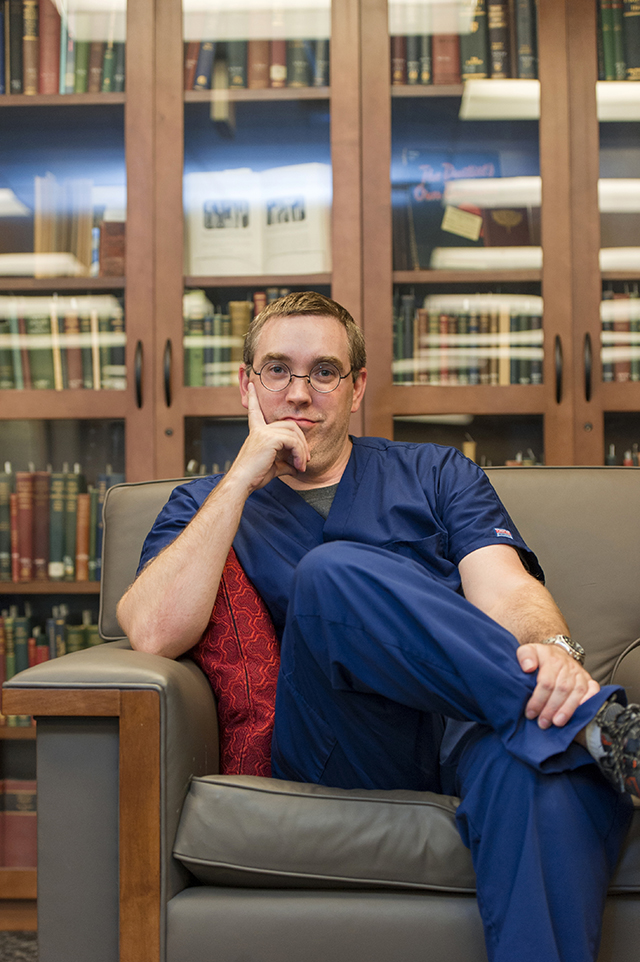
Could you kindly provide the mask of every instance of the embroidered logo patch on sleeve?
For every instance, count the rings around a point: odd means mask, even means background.
[[[511,532],[507,529],[499,528],[494,529],[496,536],[501,537],[505,537],[513,540],[513,536]]]

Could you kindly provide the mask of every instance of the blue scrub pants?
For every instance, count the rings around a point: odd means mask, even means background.
[[[463,841],[471,850],[477,878],[477,895],[490,962],[588,962],[597,958],[605,896],[631,816],[631,800],[613,790],[598,771],[587,752],[572,740],[617,687],[608,685],[578,709],[566,727],[543,730],[524,717],[524,707],[535,686],[535,676],[524,674],[516,659],[516,638],[456,593],[438,583],[421,565],[400,554],[349,542],[331,542],[309,551],[296,569],[283,640],[272,754],[273,775],[277,777],[347,788],[409,789],[457,794],[463,799],[456,816]]]

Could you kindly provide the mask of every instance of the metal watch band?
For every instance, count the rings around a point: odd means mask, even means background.
[[[562,648],[582,665],[585,659],[585,651],[581,646],[567,635],[560,634],[544,639],[541,643],[547,645],[556,645]]]

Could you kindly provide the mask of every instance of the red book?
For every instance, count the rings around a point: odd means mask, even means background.
[[[33,474],[33,578],[37,581],[48,581],[49,543],[50,511],[50,473],[45,471],[38,471]]]
[[[270,43],[270,69],[269,74],[271,87],[276,88],[285,87],[287,83],[287,71],[286,44],[286,40],[272,40]]]
[[[33,581],[33,475],[29,472],[16,472],[15,476],[16,484],[17,510],[18,566],[18,581]]]
[[[460,55],[459,34],[434,34],[432,38],[432,68],[433,84],[446,85],[460,84],[461,80],[460,67]]]
[[[37,861],[36,780],[4,779],[4,866],[18,868],[36,867]]]
[[[16,583],[19,579],[19,560],[18,537],[18,499],[16,493],[10,493],[10,520],[11,542],[11,579]]]
[[[184,44],[184,90],[192,90],[194,85],[197,64],[200,47],[200,41],[189,41]]]
[[[38,88],[40,94],[58,94],[59,88],[60,44],[61,18],[53,0],[39,0],[39,73]]]
[[[406,39],[404,36],[391,36],[391,81],[393,85],[403,85],[407,83]]]
[[[99,257],[99,277],[111,276],[123,277],[124,273],[126,224],[122,221],[103,221],[100,230]]]
[[[48,645],[44,644],[36,644],[35,651],[35,664],[40,664],[50,659],[50,650]]]
[[[260,312],[266,307],[267,301],[267,296],[265,291],[255,291],[253,296],[254,310],[254,317],[257,317]]]
[[[253,39],[248,41],[248,64],[247,71],[248,87],[254,89],[265,89],[269,87],[270,75],[270,42],[266,40]]]

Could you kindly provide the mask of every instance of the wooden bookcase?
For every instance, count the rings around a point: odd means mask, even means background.
[[[393,272],[390,174],[393,102],[403,98],[461,98],[463,87],[391,88],[387,0],[332,0],[331,88],[229,91],[227,100],[239,109],[252,103],[266,110],[302,102],[330,112],[330,148],[333,171],[333,271],[329,274],[241,277],[196,277],[183,274],[183,177],[186,111],[213,98],[210,91],[183,91],[182,9],[179,0],[127,0],[126,94],[0,96],[0,114],[17,110],[36,119],[45,108],[62,128],[74,111],[89,109],[98,124],[105,110],[122,111],[127,185],[127,242],[124,278],[0,278],[0,293],[112,291],[125,294],[127,391],[0,391],[0,420],[117,418],[125,421],[127,481],[184,475],[186,418],[243,417],[236,388],[184,388],[182,299],[185,288],[321,287],[347,306],[366,332],[369,356],[369,383],[365,402],[352,431],[393,437],[395,416],[468,414],[473,416],[538,417],[544,424],[544,456],[547,464],[599,464],[604,461],[606,412],[640,413],[640,383],[603,383],[599,355],[602,282],[638,282],[640,273],[599,273],[600,217],[598,208],[599,136],[596,103],[596,0],[539,0],[539,69],[541,96],[539,136],[544,262],[541,270],[479,272],[430,270]],[[392,308],[394,284],[453,289],[477,283],[485,289],[502,284],[538,285],[544,299],[544,384],[522,386],[402,386],[392,383]],[[35,880],[0,871],[0,899],[33,897]],[[9,593],[34,594],[48,589],[32,584],[6,586]],[[589,387],[584,355],[590,341],[593,356]],[[71,585],[58,588],[71,592],[95,591],[93,587]],[[0,737],[33,737],[28,734],[0,733]],[[561,352],[562,386],[557,383]]]

